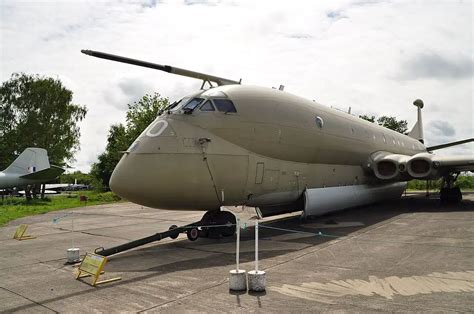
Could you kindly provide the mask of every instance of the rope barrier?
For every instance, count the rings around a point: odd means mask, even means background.
[[[269,229],[287,232],[306,234],[317,236],[333,238],[339,238],[343,236],[340,236],[323,233],[320,231],[316,233],[312,232],[296,230],[282,228],[267,226],[268,225],[259,224],[259,227]],[[185,226],[181,228],[183,229],[204,228],[211,228],[228,227],[237,226],[237,224],[227,223],[229,224],[215,225],[203,225]],[[242,227],[242,224],[240,229],[244,230],[247,228],[247,224],[245,222]]]
[[[340,238],[342,236],[332,235],[326,234],[319,231],[318,233],[303,231],[294,230],[281,228],[267,226],[265,225],[259,225],[260,228],[275,229],[273,230],[285,231],[289,232],[307,234],[319,236],[336,238]]]
[[[53,218],[52,221],[54,223],[56,223],[63,218],[67,217],[73,214],[73,212],[71,212],[64,214],[64,215]]]

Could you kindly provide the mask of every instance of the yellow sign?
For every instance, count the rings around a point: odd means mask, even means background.
[[[106,262],[106,258],[102,256],[94,254],[87,253],[79,267],[79,270],[95,276],[98,276],[99,274]]]
[[[98,280],[100,275],[104,273],[103,269],[107,261],[106,257],[100,255],[89,253],[87,253],[79,266],[77,275],[76,279],[92,276],[94,278],[92,282],[92,286],[108,282],[119,280],[122,278],[120,277],[115,278],[99,281]]]
[[[28,225],[24,224],[21,224],[16,230],[14,235],[13,238],[13,239],[20,240],[34,239],[35,237],[27,235],[25,235]]]

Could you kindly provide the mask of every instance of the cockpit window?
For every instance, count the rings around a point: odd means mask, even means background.
[[[178,109],[189,101],[190,98],[188,97],[186,97],[182,99],[173,103],[166,108],[165,109],[165,110],[170,111],[174,111]]]
[[[231,101],[227,99],[214,99],[213,101],[218,111],[225,112],[225,113],[234,112],[234,113],[237,112],[237,111],[232,101]]]
[[[202,98],[194,98],[186,104],[183,108],[185,110],[193,111],[204,99]]]
[[[200,108],[201,111],[215,111],[214,107],[211,102],[211,100],[210,102],[209,100],[205,102]]]

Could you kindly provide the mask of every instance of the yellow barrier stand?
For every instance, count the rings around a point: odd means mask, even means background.
[[[36,238],[36,237],[28,235],[25,235],[28,225],[25,224],[21,224],[16,230],[14,235],[13,238],[14,239],[21,241],[21,240],[25,240],[32,239]]]
[[[93,286],[114,281],[121,280],[121,277],[119,277],[98,281],[100,275],[104,273],[103,269],[107,261],[106,257],[91,253],[87,253],[78,268],[78,272],[76,278],[77,279],[93,276],[92,285]]]

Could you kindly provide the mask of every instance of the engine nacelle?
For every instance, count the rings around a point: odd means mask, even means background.
[[[382,180],[405,179],[409,177],[406,174],[406,166],[408,159],[409,161],[410,156],[398,154],[394,154],[386,152],[375,152],[371,157],[371,161],[369,161],[369,166],[373,171],[377,178]]]
[[[437,169],[440,163],[435,160],[436,156],[428,153],[421,153],[413,156],[409,159],[406,165],[407,170],[409,175],[414,178],[419,179],[430,179],[440,177]]]

